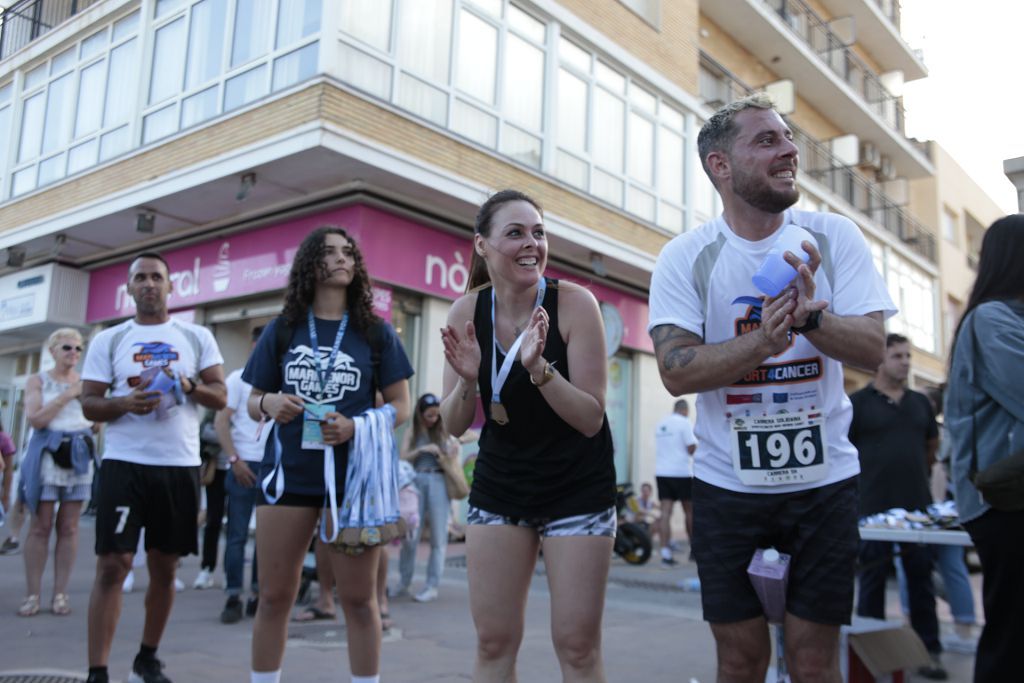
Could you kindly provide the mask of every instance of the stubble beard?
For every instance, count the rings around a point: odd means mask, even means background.
[[[800,199],[800,193],[798,188],[794,186],[790,191],[778,191],[771,188],[767,182],[762,182],[744,174],[733,178],[733,192],[753,207],[766,213],[777,214],[781,213],[795,204]]]

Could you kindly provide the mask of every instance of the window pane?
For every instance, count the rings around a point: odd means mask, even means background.
[[[590,54],[578,46],[563,37],[560,39],[559,48],[559,55],[562,60],[578,69],[586,74],[590,73],[591,58]]]
[[[26,91],[30,90],[44,83],[47,78],[47,66],[44,64],[30,71],[26,74],[24,79],[23,90]]]
[[[67,74],[50,83],[49,95],[46,99],[46,126],[43,131],[43,154],[54,151],[70,142],[73,122],[75,115],[75,74]]]
[[[105,27],[104,29],[83,40],[81,44],[80,56],[80,60],[83,61],[99,52],[107,46],[107,35]]]
[[[101,96],[104,91],[107,64],[105,60],[101,60],[80,71],[78,95],[77,114],[74,135],[76,139],[93,132],[99,129],[102,123],[102,110],[103,100]]]
[[[453,131],[491,148],[496,147],[497,125],[497,119],[475,107],[457,99],[454,106],[451,126]]]
[[[659,114],[660,118],[663,123],[680,132],[684,130],[684,115],[671,107],[666,105],[664,101],[662,101]]]
[[[659,213],[657,223],[660,227],[676,232],[681,232],[683,228],[683,213],[681,209],[662,202],[659,207]]]
[[[647,185],[653,185],[654,135],[654,124],[644,117],[630,112],[629,120],[628,171],[630,176],[636,180]]]
[[[16,196],[32,190],[36,185],[36,173],[37,167],[33,165],[14,174],[12,180],[12,196]]]
[[[452,0],[418,0],[414,2],[403,2],[399,3],[398,30],[399,56],[400,64],[407,70],[417,73],[434,82],[444,84],[448,84],[449,57],[451,38]]]
[[[45,90],[26,100],[23,105],[22,124],[18,161],[20,162],[35,158],[39,155],[43,132],[43,122],[45,110]]]
[[[183,129],[208,119],[217,114],[218,94],[218,88],[216,85],[197,94],[182,100],[181,125]]]
[[[616,206],[622,206],[623,202],[623,182],[614,177],[595,168],[593,170],[591,190],[592,194]]]
[[[559,145],[580,152],[585,152],[586,148],[587,126],[587,96],[588,86],[584,81],[561,68],[559,72],[557,98],[557,139]]]
[[[508,119],[537,131],[541,130],[542,126],[544,81],[544,55],[542,50],[509,33],[506,44],[506,54],[504,59],[503,112]]]
[[[13,85],[9,82],[0,88],[0,105],[8,103],[11,99],[13,89]]]
[[[684,141],[682,137],[662,126],[659,133],[658,156],[658,174],[657,181],[658,191],[661,197],[679,204],[683,204],[684,148]]]
[[[391,89],[391,66],[363,52],[341,42],[339,70],[341,78],[350,84],[382,99],[390,99]]]
[[[184,41],[185,37],[185,18],[180,18],[156,31],[149,103],[152,104],[163,100],[180,92],[185,59]]]
[[[441,126],[447,126],[447,110],[448,96],[445,92],[430,86],[415,78],[402,73],[399,78],[397,95],[395,101],[400,106]]]
[[[501,15],[501,0],[469,0],[467,1],[489,14],[499,19]]]
[[[144,118],[143,127],[143,144],[147,144],[156,140],[167,136],[173,133],[177,130],[176,111],[176,107],[172,104],[149,115]]]
[[[131,143],[128,126],[124,126],[102,136],[100,144],[100,161],[104,161],[129,150]]]
[[[264,64],[227,81],[225,87],[225,99],[224,110],[228,111],[243,105],[267,94],[267,65]]]
[[[524,35],[531,40],[538,43],[544,43],[546,35],[546,25],[513,5],[508,5],[508,12],[507,16],[509,25]]]
[[[626,207],[628,211],[648,221],[653,222],[655,218],[655,208],[656,204],[654,196],[635,187],[629,186],[627,193],[627,203]]]
[[[55,75],[63,72],[72,67],[76,63],[74,47],[56,56],[51,61],[50,75]]]
[[[9,150],[6,141],[9,137],[10,126],[13,107],[8,106],[6,107],[0,107],[0,135],[4,135],[5,144],[0,144],[0,177],[2,177],[4,171],[6,170],[9,159]],[[0,198],[3,194],[2,188],[0,188]]]
[[[68,162],[68,176],[96,164],[98,159],[99,143],[98,138],[94,138],[71,149],[69,153]]]
[[[315,42],[275,60],[274,67],[272,89],[276,91],[312,77],[316,72],[317,66],[319,42]]]
[[[192,7],[185,90],[191,90],[220,75],[223,48],[226,8],[226,0],[203,0]]]
[[[156,11],[156,16],[159,17],[169,13],[185,5],[185,0],[157,0]]]
[[[629,87],[629,99],[632,105],[651,114],[655,114],[657,107],[657,100],[654,94],[636,84],[635,82],[630,82]]]
[[[538,137],[530,135],[511,126],[505,125],[502,132],[501,149],[502,153],[520,162],[539,169],[541,161],[541,142]]]
[[[107,127],[127,122],[135,111],[139,78],[138,39],[131,39],[110,52],[110,69],[104,114],[104,126]]]
[[[615,71],[602,62],[598,61],[596,72],[596,77],[599,83],[606,86],[609,89],[618,94],[624,94],[626,81],[624,76]]]
[[[342,0],[341,7],[341,30],[369,45],[383,52],[388,52],[390,47],[391,13],[392,3],[388,1],[374,0]]]
[[[497,29],[464,9],[460,15],[457,86],[464,92],[488,104],[494,104],[497,52]]]
[[[321,0],[294,0],[290,2],[280,2],[278,17],[278,29],[276,47],[279,49],[290,45],[306,37],[318,32],[320,28],[321,6]]]
[[[115,42],[131,34],[138,28],[140,11],[136,11],[120,20],[114,24],[112,40]]]
[[[555,175],[559,178],[583,190],[587,190],[588,165],[586,162],[566,152],[559,150],[556,156],[556,162]]]
[[[272,0],[248,0],[237,4],[234,26],[234,39],[231,63],[232,67],[239,65],[266,54],[270,50],[271,42],[271,32],[273,20],[272,5]]]
[[[625,120],[625,103],[601,88],[595,88],[594,109],[594,131],[600,131],[601,144],[594,144],[594,158],[598,163],[615,172],[619,173],[623,171],[624,134]]]
[[[65,176],[65,157],[63,153],[40,162],[39,167],[37,186],[41,187],[60,179]]]

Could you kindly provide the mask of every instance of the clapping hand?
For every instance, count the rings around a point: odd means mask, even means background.
[[[475,383],[477,379],[481,360],[481,354],[474,327],[472,322],[467,321],[462,334],[450,325],[441,329],[441,335],[446,361],[459,376],[468,383]]]
[[[546,310],[542,307],[537,307],[531,316],[520,351],[520,359],[522,364],[533,377],[542,372],[546,362],[543,357],[549,325],[549,318]]]
[[[823,300],[814,301],[816,289],[814,278],[816,272],[821,262],[820,253],[814,244],[805,240],[801,245],[803,249],[809,256],[809,261],[805,263],[791,252],[787,252],[783,255],[787,263],[798,271],[798,275],[794,282],[797,294],[795,298],[795,307],[792,312],[793,322],[792,327],[800,327],[806,324],[808,316],[813,312],[823,310],[828,307],[828,302]]]

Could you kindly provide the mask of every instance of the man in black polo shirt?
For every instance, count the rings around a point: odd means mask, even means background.
[[[860,489],[860,513],[862,517],[891,509],[924,510],[932,501],[929,485],[930,473],[938,443],[938,429],[933,410],[926,396],[905,387],[910,367],[911,352],[908,338],[890,333],[886,340],[886,353],[873,381],[850,397],[854,411],[848,438],[858,449],[861,466]],[[919,670],[919,676],[942,681],[948,676],[940,663],[941,646],[932,578],[932,556],[925,545],[862,541],[858,559],[861,566],[857,606],[858,616],[885,619],[885,588],[894,550],[897,544],[907,579],[911,624],[932,656],[932,665]]]

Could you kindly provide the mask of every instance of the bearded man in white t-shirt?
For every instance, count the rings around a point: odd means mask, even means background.
[[[895,311],[858,227],[842,216],[792,209],[799,197],[796,181],[799,154],[790,129],[764,96],[752,96],[722,108],[703,127],[697,140],[701,162],[723,200],[724,215],[674,239],[662,250],[652,277],[649,326],[663,383],[673,395],[698,392],[697,448],[693,486],[695,518],[692,545],[701,581],[703,610],[717,643],[719,680],[763,682],[772,649],[763,609],[745,571],[756,549],[772,547],[791,556],[785,618],[785,657],[792,680],[839,681],[838,628],[850,620],[857,547],[857,453],[847,437],[852,408],[843,390],[842,363],[873,369],[881,362],[884,349],[883,317]],[[784,227],[794,223],[808,232],[801,244],[807,263],[788,250],[784,257],[798,274],[776,297],[761,296],[751,279]]]
[[[90,345],[82,373],[82,406],[86,418],[107,424],[97,500],[96,533],[97,570],[90,600],[88,622],[89,683],[107,683],[109,654],[122,605],[122,584],[129,571],[144,527],[149,580],[141,645],[127,679],[131,683],[171,683],[155,654],[173,606],[175,574],[179,556],[197,553],[197,517],[199,505],[199,421],[197,405],[217,410],[226,406],[223,360],[212,334],[205,327],[170,319],[167,301],[172,289],[167,262],[157,253],[142,253],[129,265],[127,289],[137,308],[133,318],[99,333]]]

